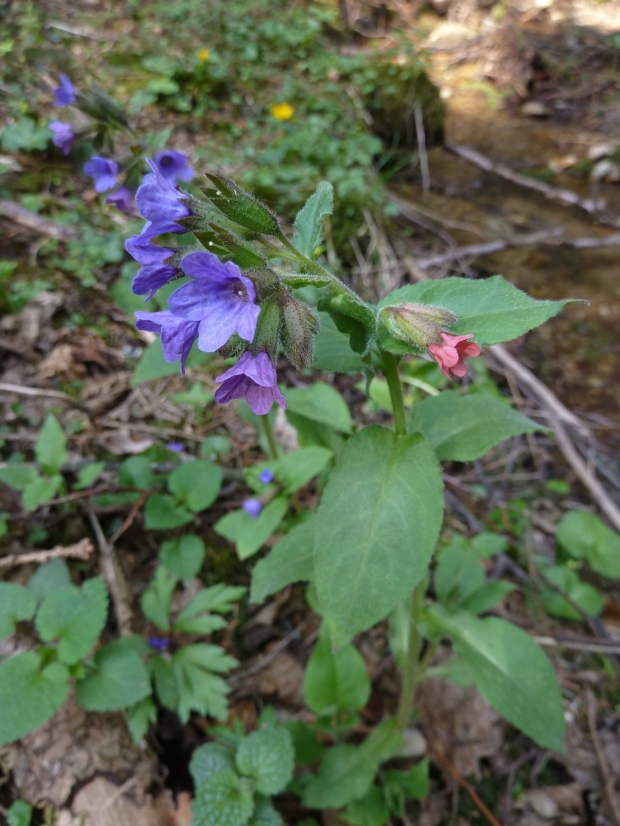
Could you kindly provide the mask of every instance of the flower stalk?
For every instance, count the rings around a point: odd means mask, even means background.
[[[396,718],[397,725],[400,731],[404,731],[408,726],[414,706],[416,689],[428,662],[426,656],[421,662],[420,657],[422,645],[422,638],[417,625],[417,621],[423,610],[426,586],[426,581],[424,577],[413,591],[411,602],[411,609],[407,651],[403,673],[403,677]]]
[[[407,432],[404,404],[402,389],[398,372],[397,363],[393,354],[387,351],[382,351],[382,356],[384,368],[383,371],[388,384],[392,405],[395,431],[398,436],[405,436]]]

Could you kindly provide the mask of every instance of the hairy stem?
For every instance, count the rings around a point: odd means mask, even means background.
[[[273,430],[268,414],[260,416],[262,420],[265,434],[269,450],[269,459],[278,459],[278,449]]]
[[[312,272],[329,277],[331,284],[331,288],[337,293],[346,294],[352,297],[360,303],[363,303],[357,294],[346,285],[338,278],[319,264],[312,261],[297,250],[291,242],[281,233],[278,237],[282,244],[293,254],[297,261],[302,263]]]
[[[382,356],[384,367],[383,371],[388,384],[392,405],[395,431],[398,436],[403,436],[407,434],[404,404],[402,389],[398,373],[396,360],[393,354],[386,351],[382,351]]]
[[[412,597],[412,601],[407,652],[403,673],[403,677],[396,718],[399,730],[404,731],[409,723],[414,704],[416,687],[430,658],[423,658],[423,662],[420,661],[420,653],[422,645],[422,638],[417,626],[417,620],[424,607],[424,600],[426,585],[425,578],[415,588]]]

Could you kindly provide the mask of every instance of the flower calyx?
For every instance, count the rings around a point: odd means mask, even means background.
[[[456,321],[456,316],[451,312],[442,308],[426,305],[410,303],[406,303],[398,305],[386,307],[379,312],[379,318],[393,337],[420,350],[425,350],[432,345],[443,345],[442,331]]]
[[[256,232],[269,235],[278,235],[280,231],[278,220],[274,213],[250,194],[244,191],[240,186],[226,178],[212,174],[207,175],[216,189],[202,189],[214,205],[228,218],[246,229]]]
[[[282,304],[282,323],[281,338],[284,351],[288,359],[297,370],[310,366],[313,359],[314,345],[314,336],[318,333],[320,326],[318,317],[306,306],[285,292]]]

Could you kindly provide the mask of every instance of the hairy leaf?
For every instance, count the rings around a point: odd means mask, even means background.
[[[319,312],[320,330],[315,338],[313,368],[319,370],[351,374],[364,372],[365,364],[360,355],[351,348],[348,335],[340,331],[329,314],[325,312]]]
[[[192,803],[192,826],[246,826],[254,810],[254,802],[252,793],[245,783],[234,771],[224,769],[211,775],[198,787]]]
[[[0,638],[9,636],[13,633],[18,622],[29,620],[34,616],[37,605],[36,599],[27,588],[12,582],[0,582]]]
[[[307,706],[316,714],[332,716],[339,712],[356,712],[365,706],[370,696],[370,681],[364,660],[356,648],[351,643],[334,654],[327,626],[324,626],[316,646],[306,667],[304,678],[304,694]]]
[[[250,602],[261,603],[268,596],[280,590],[290,583],[311,580],[314,575],[314,541],[315,515],[295,527],[273,547],[269,554],[258,562],[253,569]]]
[[[318,185],[316,191],[309,197],[304,206],[297,215],[294,222],[296,231],[293,241],[296,248],[307,258],[312,259],[315,251],[321,241],[324,218],[333,213],[333,187],[328,181],[321,181]]]
[[[89,673],[76,684],[76,696],[81,705],[90,711],[111,711],[133,706],[150,695],[151,690],[149,674],[141,656],[140,649],[131,637],[125,637],[104,646],[97,651],[94,658],[95,670]]]
[[[209,777],[217,772],[224,770],[234,770],[234,766],[233,757],[231,751],[218,743],[210,742],[198,748],[193,752],[189,766],[196,787],[201,786]]]
[[[287,411],[328,426],[344,433],[350,433],[352,426],[351,417],[348,406],[339,392],[329,384],[322,382],[316,382],[305,388],[293,388],[286,391]]]
[[[252,777],[255,781],[257,791],[264,795],[272,795],[280,793],[286,786],[292,777],[294,765],[294,750],[290,732],[284,727],[262,729],[252,733],[242,740],[236,753],[236,765],[239,772],[244,775]]]

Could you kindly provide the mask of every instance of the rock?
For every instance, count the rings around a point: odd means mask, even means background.
[[[529,117],[538,117],[542,118],[551,116],[552,112],[543,102],[531,100],[533,101],[527,101],[521,106],[520,113],[521,115]]]
[[[587,159],[591,161],[597,161],[614,153],[616,149],[616,145],[611,143],[603,143],[601,144],[596,144],[590,147],[587,154]]]
[[[447,21],[441,23],[435,27],[424,43],[425,47],[432,48],[437,50],[452,49],[464,43],[477,37],[477,32],[463,24],[451,21]]]
[[[599,160],[592,169],[589,176],[590,180],[597,181],[603,180],[605,178],[614,171],[615,164],[610,159],[606,158],[605,159]]]

